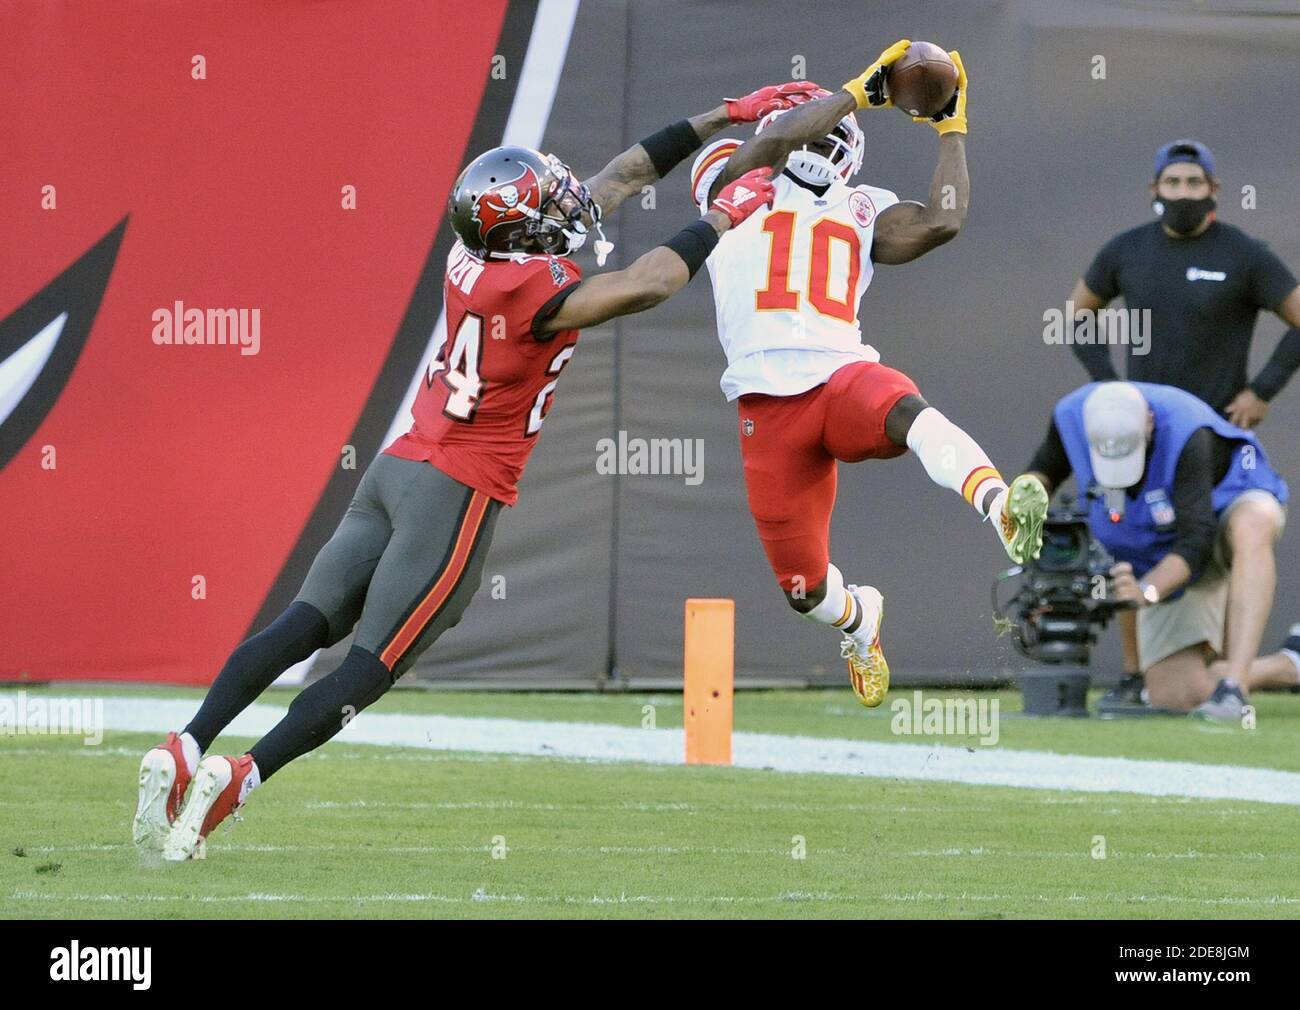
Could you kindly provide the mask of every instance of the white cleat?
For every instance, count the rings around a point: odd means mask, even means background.
[[[173,824],[162,851],[163,860],[182,861],[194,858],[213,829],[228,816],[235,814],[259,779],[252,774],[255,767],[250,755],[246,754],[239,758],[216,756],[206,758],[199,764],[190,793],[189,799],[179,817]]]
[[[179,737],[174,733],[169,733],[165,743],[147,752],[140,764],[138,802],[133,821],[133,843],[139,847],[156,851],[162,850],[191,780]]]

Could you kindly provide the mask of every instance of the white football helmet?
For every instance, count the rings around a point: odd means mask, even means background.
[[[850,113],[839,122],[826,139],[834,147],[829,157],[808,150],[807,146],[792,151],[787,158],[786,169],[797,178],[813,185],[827,185],[837,177],[846,183],[860,170],[864,159],[865,139],[854,115]],[[755,133],[759,133],[789,109],[771,111],[759,121]]]

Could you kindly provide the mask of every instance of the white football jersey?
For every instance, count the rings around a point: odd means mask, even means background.
[[[899,200],[892,191],[834,181],[821,196],[783,174],[776,179],[773,207],[759,209],[738,227],[723,234],[707,263],[715,297],[718,335],[729,362],[720,384],[729,401],[749,392],[786,396],[799,394],[826,381],[837,368],[854,361],[879,361],[877,350],[864,343],[858,321],[858,306],[874,275],[871,253],[876,217]],[[702,211],[706,209],[709,189],[740,142],[730,138],[708,146],[696,160],[692,173],[693,194]]]

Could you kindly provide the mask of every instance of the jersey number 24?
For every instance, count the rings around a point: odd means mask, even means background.
[[[440,375],[449,392],[443,408],[444,415],[461,422],[472,422],[483,395],[485,383],[480,377],[479,367],[482,359],[483,318],[468,312],[463,318],[450,345],[445,341],[436,358],[427,380],[431,384],[435,375]],[[556,376],[539,391],[526,422],[525,435],[535,435],[540,429],[549,406],[549,399],[556,387],[559,374],[572,356],[577,345],[569,344],[556,353],[547,370],[547,375]]]

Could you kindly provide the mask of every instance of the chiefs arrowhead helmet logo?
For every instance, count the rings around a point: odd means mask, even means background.
[[[505,224],[517,223],[539,215],[542,201],[541,182],[534,170],[528,165],[522,165],[522,171],[518,177],[484,191],[475,203],[472,218],[478,225],[479,235],[484,247],[488,247],[488,236],[493,229]]]

